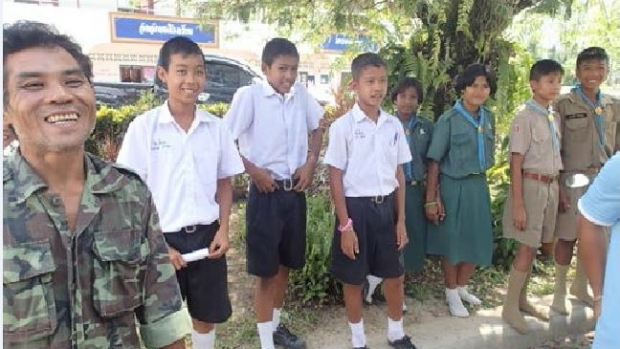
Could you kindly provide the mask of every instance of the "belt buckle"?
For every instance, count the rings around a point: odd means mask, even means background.
[[[185,232],[189,234],[194,233],[197,229],[196,225],[192,225],[190,226],[184,227]]]
[[[380,196],[376,196],[371,199],[371,201],[372,201],[377,204],[382,204],[385,200],[385,196],[384,196],[378,195]]]
[[[293,188],[293,180],[289,178],[290,179],[284,179],[282,182],[284,191],[291,191]]]
[[[410,180],[409,183],[410,186],[416,186],[420,183],[416,180]]]

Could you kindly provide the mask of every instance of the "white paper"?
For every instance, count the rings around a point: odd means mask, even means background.
[[[191,262],[199,260],[206,258],[209,254],[209,252],[208,248],[204,248],[204,249],[197,250],[189,253],[183,254],[182,255],[183,260],[187,263],[187,262]]]

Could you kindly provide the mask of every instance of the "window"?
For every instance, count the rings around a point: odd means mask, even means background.
[[[121,82],[142,83],[153,82],[155,73],[155,66],[120,66],[120,78]]]
[[[239,68],[232,66],[224,64],[214,64],[207,64],[207,84],[219,87],[236,88],[241,85],[241,76]]]

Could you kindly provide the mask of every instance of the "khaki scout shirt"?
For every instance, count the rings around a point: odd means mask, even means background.
[[[485,108],[486,118],[486,123],[483,128],[485,142],[486,168],[481,170],[478,157],[478,143],[477,130],[454,108],[444,113],[435,124],[431,142],[427,155],[429,159],[436,161],[440,163],[440,172],[453,178],[463,178],[473,174],[478,174],[482,173],[494,165],[495,121],[494,115],[485,107],[480,108]]]
[[[563,164],[566,171],[584,171],[590,167],[600,168],[619,147],[620,139],[616,139],[616,134],[620,117],[618,101],[611,97],[603,94],[601,101],[604,111],[605,149],[600,146],[600,139],[596,126],[593,108],[586,104],[576,91],[571,91],[570,93],[560,96],[556,102],[555,110],[560,114],[560,120],[562,137],[562,154]]]
[[[182,306],[182,301],[174,270],[170,262],[150,193],[139,177],[128,170],[111,165],[89,154],[85,155],[86,179],[75,232],[69,232],[60,196],[46,192],[46,185],[18,152],[4,160],[3,257],[3,348],[50,349],[141,348],[136,317],[141,324],[139,328],[142,341],[149,348],[160,348],[184,337],[189,331],[189,316]]]
[[[559,149],[554,151],[552,135],[547,115],[542,114],[529,105],[525,104],[517,113],[512,123],[510,134],[510,152],[524,155],[524,159],[522,168],[531,172],[550,175],[557,175],[562,168],[562,162]],[[554,122],[556,126],[558,141],[561,141],[559,130],[559,117],[556,112]]]

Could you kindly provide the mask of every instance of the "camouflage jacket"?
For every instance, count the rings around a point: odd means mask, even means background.
[[[47,193],[46,185],[18,152],[4,159],[3,253],[3,342],[5,348],[52,349],[139,348],[143,345],[149,348],[158,348],[172,343],[188,334],[190,329],[189,316],[183,307],[175,272],[169,261],[166,245],[159,226],[157,213],[146,185],[131,171],[110,164],[89,154],[85,155],[86,179],[75,231],[69,231],[60,195]]]

